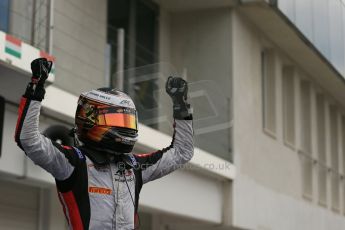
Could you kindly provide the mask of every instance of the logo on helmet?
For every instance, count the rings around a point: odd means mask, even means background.
[[[131,101],[127,100],[123,100],[119,103],[122,105],[132,106],[131,105]]]

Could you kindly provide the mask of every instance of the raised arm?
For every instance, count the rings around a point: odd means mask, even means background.
[[[32,80],[28,85],[26,91],[21,100],[19,107],[17,124],[15,134],[15,140],[19,146],[34,163],[40,166],[53,175],[57,180],[65,180],[71,175],[74,169],[73,162],[75,160],[67,147],[63,147],[55,143],[53,144],[51,140],[40,134],[38,127],[39,127],[39,119],[41,103],[45,93],[44,84],[47,78],[52,65],[52,63],[47,61],[45,58],[35,59],[31,64],[31,67],[33,75]]]
[[[142,172],[143,184],[161,177],[181,167],[193,157],[194,150],[193,139],[193,134],[192,115],[190,107],[187,101],[188,86],[186,81],[180,78],[169,77],[166,86],[166,90],[173,100],[173,114],[175,121],[173,139],[171,145],[164,149],[152,153],[135,155],[142,168]]]

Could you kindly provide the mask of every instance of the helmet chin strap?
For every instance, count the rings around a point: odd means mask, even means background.
[[[83,145],[80,148],[89,158],[92,162],[98,165],[105,165],[110,163],[114,163],[118,164],[118,163],[122,164],[121,168],[126,169],[128,169],[136,167],[136,161],[132,159],[134,159],[133,155],[130,153],[119,153],[115,155],[114,152],[110,153],[105,152],[107,151],[97,149],[92,146]]]
[[[119,155],[128,154],[130,153],[133,147],[131,147],[131,149],[124,144],[120,143],[119,144],[119,150],[118,151],[111,149],[106,148],[98,147],[92,144],[83,143],[78,137],[77,132],[77,127],[75,127],[70,130],[69,135],[74,138],[74,143],[75,147],[78,147],[85,146],[88,148],[90,148],[100,152],[112,155]],[[126,151],[126,150],[130,150],[130,151]],[[120,149],[121,148],[122,146],[122,149]]]
[[[118,145],[119,151],[113,150],[115,149],[104,148],[91,144],[86,143],[79,140],[77,133],[77,127],[73,127],[75,128],[71,129],[69,135],[73,137],[74,139],[74,143],[75,147],[83,149],[86,155],[95,163],[100,165],[107,164],[111,162],[118,163],[118,162],[122,162],[125,164],[126,168],[133,168],[133,160],[131,160],[133,156],[131,153],[133,146],[129,147],[127,145],[120,143]]]
[[[90,146],[86,145],[85,146],[93,149],[101,153],[102,154],[103,154],[110,157],[111,156],[118,156],[127,154],[129,153],[124,152],[116,151],[105,148],[98,147],[94,146]]]

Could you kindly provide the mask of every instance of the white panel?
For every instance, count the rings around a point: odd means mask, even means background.
[[[4,50],[5,50],[6,33],[0,31],[0,60],[7,63],[10,67],[16,69],[19,73],[23,73],[24,75],[31,74],[31,61],[35,59],[40,57],[40,52],[37,48],[23,42],[22,41],[21,48],[21,58],[18,58],[6,53]],[[54,82],[55,78],[55,73],[52,73],[47,80],[47,82]]]
[[[16,108],[12,107],[8,110],[10,106],[6,105],[5,114],[3,134],[2,147],[2,155],[0,159],[0,172],[4,172],[12,174],[15,176],[19,176],[23,175],[24,154],[16,144],[14,140],[15,131],[17,116],[18,115],[14,112]]]
[[[238,174],[237,179],[234,183],[234,222],[234,226],[247,229],[288,230],[323,230],[328,229],[337,230],[341,230],[345,229],[345,218],[341,215],[336,215],[328,209],[311,203],[300,198],[295,198],[270,189],[265,186],[258,183],[243,174]]]
[[[36,165],[28,158],[27,159],[27,172],[26,177],[29,179],[37,180],[41,183],[42,182],[44,183],[55,184],[55,181],[53,176],[40,167]]]
[[[21,67],[22,69],[30,73],[31,73],[31,64],[32,60],[33,60],[39,57],[39,50],[36,48],[29,45],[25,43],[22,43],[22,55],[21,62],[22,60]]]
[[[46,94],[45,98],[42,102],[43,107],[53,113],[52,115],[58,116],[56,115],[58,114],[63,116],[63,118],[59,117],[60,119],[69,118],[69,120],[74,120],[74,117],[77,106],[78,97],[65,91],[60,89],[53,86],[50,86],[46,88]]]
[[[153,0],[156,2],[162,7],[171,11],[175,11],[196,10],[206,9],[217,8],[222,8],[229,7],[233,6],[237,4],[237,0],[211,0],[213,1],[207,0]],[[264,1],[266,0],[244,0],[247,2],[259,2]]]
[[[39,190],[35,188],[12,183],[3,181],[0,181],[1,184],[0,189],[0,228],[8,230],[34,230],[38,229],[38,204]]]
[[[193,174],[184,170],[180,170],[156,181],[150,182],[143,187],[140,198],[140,202],[141,206],[155,209],[173,214],[199,219],[215,223],[221,223],[223,202],[222,189],[222,185],[220,181]]]
[[[31,160],[27,158],[25,160],[25,155],[23,151],[17,146],[14,140],[15,130],[17,119],[17,107],[7,105],[6,103],[5,118],[3,134],[2,155],[0,159],[0,172],[8,174],[12,176],[18,177],[22,177],[25,175],[27,178],[36,180],[40,182],[49,183],[55,183],[53,177],[41,168],[33,164]],[[48,127],[49,123],[45,121],[40,121],[40,130],[44,131],[43,130]],[[28,164],[25,166],[23,165]],[[26,166],[26,173],[25,171]]]
[[[4,52],[5,48],[5,41],[4,43],[5,39],[5,33],[1,31],[0,32],[0,58],[3,62],[5,59],[5,50]]]

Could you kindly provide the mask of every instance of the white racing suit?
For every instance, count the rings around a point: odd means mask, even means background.
[[[98,165],[91,161],[86,149],[59,145],[40,133],[38,128],[41,102],[23,97],[20,104],[15,138],[18,145],[34,163],[40,166],[54,176],[61,204],[70,228],[74,230],[78,229],[107,229],[126,230],[138,228],[138,218],[137,214],[139,195],[142,185],[168,174],[189,161],[193,155],[193,139],[192,120],[175,120],[173,141],[169,147],[152,153],[144,154],[132,154],[128,155],[132,162],[136,167],[123,169],[119,164],[114,162],[102,165]]]

